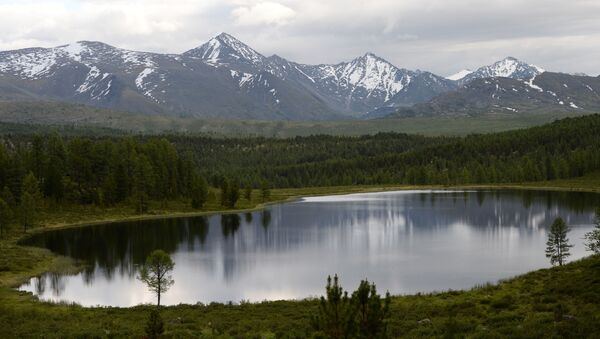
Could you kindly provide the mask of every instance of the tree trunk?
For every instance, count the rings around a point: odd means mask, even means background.
[[[157,306],[160,307],[161,290],[161,286],[159,284],[158,289],[158,294],[157,292],[158,300]]]

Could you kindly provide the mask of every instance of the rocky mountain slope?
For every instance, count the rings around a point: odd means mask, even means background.
[[[497,77],[476,79],[454,91],[436,97],[428,102],[417,104],[409,108],[400,108],[388,117],[441,116],[472,116],[486,114],[523,114],[541,112],[570,112],[579,113],[600,111],[600,77],[576,76],[560,73],[545,72],[528,80],[523,80],[506,77]]]
[[[305,65],[292,62],[278,56],[266,57],[230,35],[224,33],[212,38],[204,44],[179,55],[148,53],[125,50],[98,42],[83,41],[54,48],[37,48],[0,52],[0,99],[38,99],[67,101],[120,110],[169,115],[244,119],[291,120],[309,120],[332,119],[357,116],[386,104],[411,104],[425,100],[454,87],[453,82],[426,72],[415,72],[398,68],[373,54],[368,53],[351,61],[332,65]]]
[[[537,111],[600,111],[598,78],[546,72],[540,67],[509,57],[474,71],[464,70],[446,78],[424,71],[399,68],[372,53],[367,53],[350,61],[333,64],[309,65],[293,62],[276,55],[266,57],[229,34],[221,33],[198,47],[180,54],[159,54],[125,50],[99,42],[83,41],[53,48],[34,48],[0,52],[0,101],[52,101],[76,103],[115,110],[157,115],[227,119],[290,120],[330,120],[354,118],[378,118],[389,116],[477,115],[498,112],[518,114]]]
[[[483,66],[474,71],[467,70],[463,70],[447,78],[450,80],[456,81],[458,85],[463,85],[476,79],[480,79],[496,77],[503,77],[515,79],[530,79],[546,71],[545,70],[535,65],[529,64],[512,57],[508,57],[496,62],[491,65]]]

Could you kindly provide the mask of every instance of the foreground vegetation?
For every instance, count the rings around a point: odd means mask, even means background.
[[[536,338],[577,338],[596,337],[600,330],[600,258],[592,257],[559,267],[541,270],[494,285],[487,285],[468,291],[453,291],[427,295],[392,297],[389,307],[388,332],[391,337],[411,337]],[[319,308],[319,300],[280,301],[235,305],[220,304],[200,305],[183,305],[161,308],[161,315],[165,322],[165,337],[267,338],[271,337],[292,338],[309,337],[313,332],[310,320]],[[139,306],[131,308],[85,308],[74,305],[52,304],[37,301],[28,294],[18,294],[3,287],[0,291],[0,332],[4,338],[31,337],[78,337],[85,338],[118,337],[141,337],[149,314],[155,306]]]
[[[392,297],[389,306],[388,334],[393,337],[478,337],[483,338],[506,337],[527,338],[544,336],[581,338],[591,337],[600,332],[600,257],[590,257],[564,266],[537,271],[494,285],[487,285],[468,291],[453,291],[434,294]],[[146,323],[153,306],[139,306],[131,308],[88,308],[72,305],[41,302],[27,293],[16,292],[12,288],[32,276],[47,271],[77,270],[77,264],[69,259],[56,256],[43,249],[17,246],[16,241],[24,236],[20,230],[14,230],[0,242],[0,337],[140,337],[144,335]],[[160,313],[165,322],[165,337],[265,338],[274,337],[290,338],[311,336],[314,330],[310,320],[319,309],[319,300],[310,299],[298,301],[279,301],[234,305],[213,303],[209,305],[186,305],[163,307]],[[126,218],[155,217],[160,213],[198,213],[182,202],[174,202],[160,210],[161,202],[151,202],[155,215],[139,215],[129,206],[121,206],[106,210],[97,207],[96,213],[85,215],[74,206],[71,214],[64,211],[47,212],[48,227],[58,227],[78,221],[105,220]],[[367,186],[293,189],[273,189],[269,198],[271,202],[294,198],[299,195],[347,193],[351,192],[387,190],[411,187]],[[532,188],[555,187],[561,189],[595,191],[600,189],[600,174],[593,174],[583,178],[517,185],[512,187]],[[262,198],[259,191],[254,191],[250,201],[240,200],[244,207],[251,208],[262,205]],[[217,210],[222,209],[216,196],[203,208]],[[354,290],[355,286],[343,286]]]
[[[600,191],[600,115],[562,121],[530,130],[464,138],[432,138],[392,134],[355,138],[314,137],[285,140],[263,139],[221,139],[177,137],[153,138],[93,137],[89,138],[53,136],[45,141],[37,137],[25,135],[5,137],[0,148],[0,199],[4,200],[12,216],[1,216],[3,233],[0,242],[0,337],[142,337],[152,307],[148,305],[129,308],[84,308],[79,306],[41,302],[29,294],[16,292],[13,288],[33,276],[49,271],[76,271],[81,264],[39,248],[24,247],[16,244],[24,235],[50,228],[120,220],[249,210],[300,196],[420,188],[508,188]],[[389,307],[388,334],[393,337],[574,337],[597,337],[600,333],[600,259],[596,256],[558,267],[534,272],[493,285],[482,286],[469,291],[452,291],[433,294],[391,297]],[[314,335],[310,320],[319,310],[319,299],[278,301],[249,304],[182,305],[162,308],[160,312],[165,322],[165,337],[218,337],[222,338],[305,337]],[[35,219],[27,212],[36,210]],[[310,187],[313,183],[324,187]]]

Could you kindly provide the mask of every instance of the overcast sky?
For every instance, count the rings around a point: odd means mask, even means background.
[[[448,75],[464,68],[475,68],[510,55],[553,71],[580,72],[596,75],[600,73],[600,0],[271,0],[168,0],[0,0],[0,51],[35,46],[50,47],[81,40],[97,40],[128,49],[159,52],[179,53],[197,46],[220,32],[230,33],[265,55],[277,54],[291,60],[304,63],[334,63],[351,59],[370,51],[400,67],[433,71],[441,75]]]

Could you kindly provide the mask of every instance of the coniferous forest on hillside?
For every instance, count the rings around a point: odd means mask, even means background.
[[[564,119],[544,126],[515,131],[484,135],[472,135],[464,138],[442,137],[427,137],[389,133],[358,137],[313,136],[287,139],[250,138],[231,139],[185,136],[66,137],[53,133],[46,135],[4,135],[0,144],[0,188],[15,201],[21,200],[25,178],[35,182],[42,196],[53,201],[83,204],[113,205],[132,198],[167,199],[192,196],[194,187],[209,185],[220,189],[225,181],[240,188],[277,188],[350,185],[446,185],[532,182],[577,177],[600,170],[600,114],[585,117]]]

